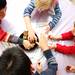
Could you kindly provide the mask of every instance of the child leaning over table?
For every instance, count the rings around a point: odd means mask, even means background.
[[[6,0],[0,0],[0,41],[8,42],[18,44],[24,44],[24,46],[28,46],[26,47],[30,46],[27,41],[20,38],[16,36],[10,34],[4,31],[1,27],[2,20],[5,16],[6,14],[7,4]]]
[[[25,8],[24,13],[24,19],[26,27],[28,31],[28,35],[29,39],[31,42],[37,39],[35,35],[35,32],[33,28],[32,27],[31,23],[32,19],[36,21],[36,23],[41,22],[47,22],[45,25],[44,24],[42,25],[45,26],[45,32],[49,32],[51,29],[57,25],[62,15],[62,12],[61,12],[58,0],[31,0],[29,5]],[[49,24],[47,21],[47,20],[50,16],[52,19],[52,20],[51,22],[49,18]]]

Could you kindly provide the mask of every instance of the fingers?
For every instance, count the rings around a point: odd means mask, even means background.
[[[37,40],[37,38],[35,34],[32,36],[28,36],[28,41],[29,39],[30,43],[35,43]]]
[[[66,69],[67,72],[70,72],[75,73],[75,67],[73,66],[67,66]]]
[[[69,73],[71,66],[67,66],[66,69],[67,73],[68,71]]]

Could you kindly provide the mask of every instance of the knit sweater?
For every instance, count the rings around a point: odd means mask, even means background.
[[[57,44],[57,48],[55,50],[64,54],[75,54],[75,45],[71,46],[61,45],[62,44]],[[69,32],[68,32],[61,34],[62,36],[62,40],[70,40],[74,38],[74,36],[70,30]]]

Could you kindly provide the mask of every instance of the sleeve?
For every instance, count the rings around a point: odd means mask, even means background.
[[[37,71],[33,74],[36,75],[40,75]]]
[[[44,54],[47,60],[48,64],[48,68],[52,74],[54,70],[55,74],[53,75],[56,75],[56,70],[57,72],[58,65],[55,59],[55,58],[52,53],[51,50],[48,50],[44,52]]]
[[[75,54],[75,46],[68,46],[57,44],[57,48],[55,50],[61,53],[66,54]]]
[[[20,38],[16,36],[8,34],[7,32],[3,31],[1,27],[0,28],[0,41],[11,42],[9,43],[19,44],[23,44],[23,39]]]
[[[58,65],[51,51],[52,50],[47,49],[49,50],[44,51],[43,53],[47,60],[48,64],[48,69],[44,71],[42,71],[40,75],[56,75],[57,70],[58,66]],[[35,75],[39,75],[37,71]]]
[[[72,31],[67,32],[60,35],[62,35],[62,40],[68,40],[73,39],[73,36]]]
[[[53,26],[54,28],[55,26],[58,22],[60,19],[62,14],[59,6],[59,3],[57,3],[54,9],[55,13],[56,14],[52,16],[52,21],[49,22],[49,25],[52,30]]]
[[[8,42],[21,45],[23,44],[23,39],[13,35],[10,35],[8,39]]]
[[[0,41],[6,41],[6,39],[8,35],[8,33],[2,30],[1,26],[0,28]]]
[[[34,1],[36,0],[31,0],[30,4],[25,8],[24,13],[24,17],[27,16],[31,16],[31,14],[34,8],[35,8]]]

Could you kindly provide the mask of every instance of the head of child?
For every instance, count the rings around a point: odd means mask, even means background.
[[[35,50],[36,47],[37,49],[38,45],[36,43],[35,39],[34,42],[31,43],[28,39],[28,31],[26,31],[19,37],[22,38],[25,40],[26,40],[26,41],[29,46],[20,45],[20,47],[24,49],[26,51],[30,51]],[[37,43],[39,41],[37,36],[36,34],[37,39]]]
[[[11,47],[13,48],[9,48],[4,51],[0,58],[0,75],[32,75],[33,73],[33,69],[35,68],[32,67],[32,63],[28,56],[19,48],[17,47]]]
[[[1,20],[5,17],[6,13],[6,7],[7,3],[6,0],[0,0],[0,20]]]
[[[42,11],[47,10],[51,7],[52,7],[55,1],[56,0],[35,0],[35,7],[40,10]]]

